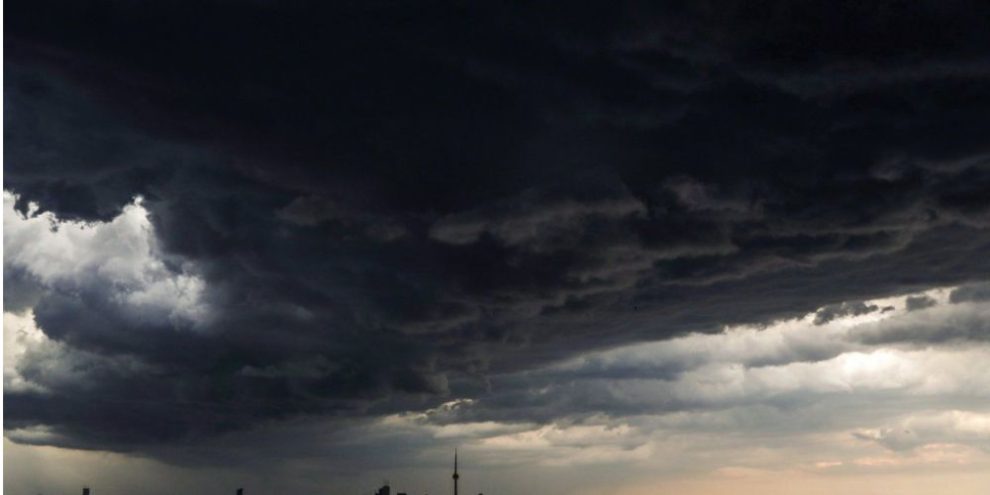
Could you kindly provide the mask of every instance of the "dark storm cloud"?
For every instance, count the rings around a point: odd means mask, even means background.
[[[113,372],[86,384],[61,382],[55,393],[7,391],[5,426],[48,425],[71,445],[123,449],[190,439],[299,414],[361,415],[433,405],[448,395],[480,394],[488,372],[523,369],[590,349],[803,314],[825,305],[987,278],[990,173],[987,5],[978,2],[893,4],[692,3],[663,8],[646,5],[569,6],[566,13],[540,6],[351,4],[55,2],[8,3],[5,94],[5,188],[65,219],[109,220],[137,194],[144,197],[167,268],[178,274],[188,263],[205,282],[211,317],[201,332],[176,331],[168,320],[134,320],[98,277],[68,291],[46,286],[4,302],[13,310],[31,305],[45,334],[81,353],[136,360],[154,370]]]

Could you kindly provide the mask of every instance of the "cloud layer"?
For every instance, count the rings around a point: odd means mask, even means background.
[[[986,342],[983,281],[990,279],[990,174],[987,6],[974,1],[951,10],[939,1],[893,6],[729,2],[660,8],[632,3],[609,9],[577,6],[565,17],[537,7],[349,5],[202,2],[158,5],[45,1],[10,4],[5,90],[5,311],[33,321],[29,359],[20,359],[5,397],[5,430],[46,432],[18,441],[148,452],[156,445],[193,443],[295,417],[318,416],[344,422],[433,409],[456,398],[475,401],[463,414],[500,421],[548,423],[561,418],[599,413],[633,414],[717,405],[787,404],[803,393],[836,393],[846,387],[880,394],[924,384],[876,381],[855,373],[857,365],[901,372],[905,362],[925,361],[959,381],[948,353],[922,357],[914,345]],[[896,316],[826,342],[802,330],[768,351],[764,342],[727,362],[675,340],[618,357],[593,351],[722,332],[726,325],[764,325],[817,312],[809,328],[892,314],[873,298],[915,296],[897,304]],[[922,291],[958,286],[942,303]],[[661,356],[635,359],[657,346]]]

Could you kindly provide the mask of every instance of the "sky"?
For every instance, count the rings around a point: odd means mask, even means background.
[[[10,494],[174,494],[371,494],[384,482],[408,494],[450,494],[453,451],[458,448],[462,493],[523,494],[985,494],[990,487],[990,57],[990,4],[974,1],[862,2],[408,2],[16,0],[5,3],[3,203],[3,489]]]

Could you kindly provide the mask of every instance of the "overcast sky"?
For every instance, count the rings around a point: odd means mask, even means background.
[[[4,490],[11,494],[72,494],[89,485],[95,495],[200,493],[369,494],[385,480],[409,494],[449,494],[453,448],[459,448],[463,493],[507,494],[936,493],[985,494],[990,487],[990,53],[990,6],[984,2],[619,2],[512,5],[504,2],[16,1],[7,2],[4,43],[3,308]]]

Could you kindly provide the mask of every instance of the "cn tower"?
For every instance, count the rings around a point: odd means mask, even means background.
[[[457,469],[457,451],[455,447],[454,470],[452,477],[454,484],[454,495],[458,495],[458,485],[459,475]]]

